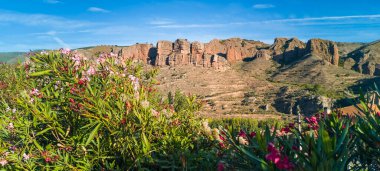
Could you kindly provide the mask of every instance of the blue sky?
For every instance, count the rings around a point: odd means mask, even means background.
[[[214,38],[223,39],[233,37],[238,37],[272,43],[275,37],[297,37],[304,41],[315,37],[337,41],[362,42],[368,42],[380,39],[380,1],[374,0],[363,0],[359,2],[355,0],[255,0],[206,0],[202,1],[190,0],[122,0],[115,1],[109,0],[0,0],[0,51],[26,51],[30,49],[53,49],[62,47],[75,48],[87,46],[104,44],[119,45],[129,45],[137,43],[154,43],[158,40],[174,40],[178,38],[186,38],[192,41],[197,40],[206,42]]]

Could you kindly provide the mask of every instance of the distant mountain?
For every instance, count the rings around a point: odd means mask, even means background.
[[[19,60],[24,61],[24,57],[26,53],[24,52],[0,52],[0,62],[13,63],[17,63],[18,61]]]

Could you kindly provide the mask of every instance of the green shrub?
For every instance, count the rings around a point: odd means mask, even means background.
[[[161,97],[154,87],[156,70],[143,71],[141,66],[130,61],[121,61],[112,54],[100,54],[99,58],[93,60],[87,59],[74,52],[62,50],[61,52],[43,52],[30,57],[24,65],[17,65],[15,71],[10,70],[6,76],[5,83],[14,85],[2,91],[0,110],[0,160],[8,162],[0,167],[10,170],[121,170],[145,168],[154,169],[169,167],[178,168],[204,167],[213,164],[209,160],[207,164],[202,164],[205,160],[200,156],[213,154],[203,152],[209,143],[201,130],[201,120],[192,113],[199,108],[195,98],[183,96],[176,94],[174,105],[176,112],[166,101],[161,101]]]

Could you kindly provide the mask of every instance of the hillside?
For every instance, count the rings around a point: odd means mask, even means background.
[[[347,58],[344,62],[344,66],[347,68],[350,68],[364,74],[375,75],[380,75],[380,65],[379,67],[380,61],[380,39],[379,41],[375,41],[364,45],[357,49],[347,54]]]
[[[302,112],[306,114],[314,113],[324,107],[341,106],[340,102],[345,98],[344,90],[356,90],[358,85],[362,85],[367,80],[375,79],[369,75],[364,75],[350,69],[356,69],[348,67],[346,62],[350,59],[357,63],[369,61],[378,62],[379,43],[375,42],[361,46],[361,43],[336,43],[328,40],[318,39],[312,39],[304,43],[296,38],[276,38],[273,44],[269,45],[259,41],[236,38],[223,40],[215,39],[207,43],[196,42],[190,42],[186,39],[178,39],[174,42],[168,41],[158,41],[156,45],[148,44],[137,44],[129,46],[108,46],[104,45],[98,46],[79,48],[78,52],[88,57],[94,57],[100,54],[113,52],[114,56],[122,60],[130,59],[146,64],[147,68],[158,67],[160,71],[158,78],[160,82],[159,89],[161,93],[165,94],[179,90],[196,95],[205,102],[204,109],[200,112],[206,115],[213,113],[213,117],[220,117],[231,114],[238,114],[250,117],[271,117],[280,113],[295,113],[299,105]],[[359,55],[370,53],[369,58],[362,59]],[[17,53],[7,55],[7,62]],[[253,114],[266,114],[264,115],[251,115]],[[341,62],[345,61],[343,67]]]
[[[27,53],[23,52],[0,52],[0,62],[12,63],[16,63],[19,60],[24,61],[24,55]]]
[[[90,56],[104,52],[108,53],[112,51],[122,59],[132,59],[146,64],[150,67],[160,67],[159,78],[160,83],[159,88],[163,94],[180,90],[184,92],[198,95],[206,103],[201,113],[209,116],[211,112],[215,117],[219,117],[230,114],[237,114],[255,117],[272,116],[269,114],[288,113],[295,113],[297,104],[303,113],[310,114],[316,112],[321,108],[339,105],[333,101],[344,98],[344,93],[348,88],[353,87],[362,80],[371,79],[371,76],[360,74],[354,71],[339,66],[340,56],[356,48],[361,44],[355,43],[336,43],[328,40],[318,39],[312,39],[305,43],[296,38],[276,38],[273,44],[269,45],[258,41],[235,38],[223,40],[215,39],[207,43],[191,42],[185,39],[178,39],[174,42],[168,41],[158,41],[156,46],[149,44],[136,44],[128,47],[108,46],[99,46],[79,49],[78,51]],[[264,115],[250,115],[252,114],[266,114]]]

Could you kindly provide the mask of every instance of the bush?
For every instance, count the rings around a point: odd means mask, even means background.
[[[4,79],[5,84],[14,85],[2,91],[0,109],[0,160],[5,163],[0,167],[11,170],[122,170],[144,168],[154,169],[169,167],[187,168],[201,165],[204,161],[200,155],[211,155],[202,151],[206,150],[203,144],[208,144],[207,137],[203,136],[201,129],[201,120],[194,116],[193,112],[198,109],[196,99],[192,97],[181,96],[176,94],[175,109],[162,99],[154,87],[156,70],[143,71],[141,66],[130,61],[122,61],[113,54],[102,54],[96,59],[88,59],[76,53],[65,50],[59,52],[43,52],[31,56],[25,64],[17,65],[14,71],[10,70]],[[208,165],[213,163],[208,161]]]

